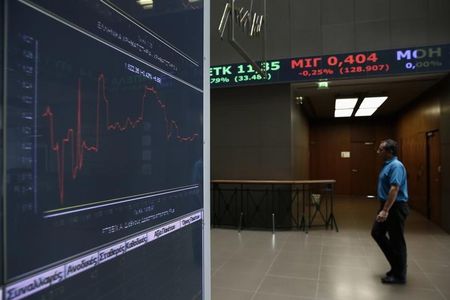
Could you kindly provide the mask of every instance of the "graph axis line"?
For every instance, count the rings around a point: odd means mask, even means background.
[[[111,203],[115,203],[123,199],[125,200],[127,199],[131,199],[131,197],[136,198],[141,198],[147,196],[151,196],[158,193],[168,192],[180,190],[184,190],[195,189],[199,187],[199,186],[200,185],[196,184],[194,185],[180,186],[180,187],[163,190],[153,191],[148,193],[144,193],[135,195],[132,195],[116,198],[105,200],[98,201],[91,203],[72,206],[51,210],[45,211],[44,214],[52,214],[69,210],[87,207],[89,206],[103,204],[111,202]]]

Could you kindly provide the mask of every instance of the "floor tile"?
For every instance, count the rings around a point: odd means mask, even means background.
[[[218,270],[212,277],[212,286],[215,287],[233,289],[240,290],[255,291],[261,282],[265,275],[257,272],[253,273],[248,272],[224,271]]]
[[[251,300],[254,293],[250,291],[234,290],[222,288],[212,288],[212,299],[215,300]]]
[[[275,275],[289,277],[293,277],[307,279],[318,280],[318,275],[319,269],[318,265],[304,264],[293,262],[274,262],[269,271],[267,275]]]
[[[362,300],[394,299],[399,300],[450,300],[450,235],[413,210],[406,222],[405,234],[408,248],[408,276],[406,285],[383,285],[379,279],[390,268],[383,254],[370,235],[373,220],[379,203],[367,199],[338,197],[336,200],[335,213],[340,232],[317,227],[311,229],[308,234],[302,231],[277,231],[274,235],[269,231],[257,231],[245,230],[240,233],[233,229],[211,229],[211,237],[212,291],[214,300],[297,300]]]
[[[312,300],[315,298],[301,297],[289,296],[285,295],[273,294],[257,293],[252,300]]]
[[[280,295],[288,296],[301,297],[315,297],[316,291],[317,281],[315,280],[300,279],[287,277],[271,276],[266,276],[260,287],[257,292]]]

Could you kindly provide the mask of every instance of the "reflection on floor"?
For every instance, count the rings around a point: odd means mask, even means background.
[[[378,205],[377,200],[337,198],[335,213],[340,232],[316,228],[306,234],[301,231],[279,231],[274,235],[269,231],[257,231],[243,230],[240,234],[234,229],[211,229],[212,273],[212,300],[282,300],[307,299],[340,300],[400,299],[417,300],[450,299],[450,236],[416,212],[412,211],[406,223],[406,236],[408,248],[408,282],[404,286],[383,285],[379,279],[388,269],[388,265],[383,255],[370,236],[370,230]]]

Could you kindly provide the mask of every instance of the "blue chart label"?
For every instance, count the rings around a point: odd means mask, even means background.
[[[450,70],[450,45],[439,45],[426,47],[376,51],[312,57],[305,57],[259,62],[260,66],[267,72],[266,78],[260,75],[248,64],[237,64],[221,66],[214,66],[210,68],[210,81],[211,87],[223,87],[241,85],[247,85],[305,81],[313,81],[327,79],[362,78],[373,76],[387,76],[420,73],[443,72]]]
[[[144,246],[164,236],[172,233],[203,219],[202,212],[197,212],[151,229],[144,233],[129,237],[125,240],[117,242],[102,249],[93,251],[80,257],[57,266],[52,267],[45,271],[33,275],[7,286],[5,295],[7,300],[20,300],[59,283],[63,281],[97,266],[108,261],[130,252],[142,246]]]

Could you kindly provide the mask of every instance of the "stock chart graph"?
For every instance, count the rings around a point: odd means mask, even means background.
[[[146,86],[143,89],[143,96],[134,103],[137,110],[135,116],[124,116],[121,121],[116,121],[111,119],[111,111],[113,110],[106,94],[105,77],[102,73],[98,78],[95,118],[95,127],[94,136],[91,143],[84,137],[82,109],[83,105],[81,85],[81,81],[78,79],[78,84],[76,102],[75,125],[65,130],[66,134],[59,139],[55,138],[55,130],[59,127],[55,122],[56,117],[49,105],[41,116],[48,119],[49,134],[50,140],[50,149],[56,153],[58,185],[60,204],[64,206],[64,186],[66,170],[66,157],[69,165],[71,177],[74,181],[83,168],[84,160],[85,155],[90,152],[97,153],[101,152],[101,139],[103,131],[114,131],[125,132],[142,125],[145,120],[145,114],[146,108],[160,110],[164,124],[157,124],[159,128],[165,130],[166,138],[169,142],[172,138],[178,142],[193,142],[200,134],[194,133],[184,136],[181,133],[181,129],[175,120],[170,118],[167,105],[161,100],[157,91],[154,87]],[[101,120],[101,110],[103,110],[104,120]],[[152,99],[154,103],[149,103]]]

